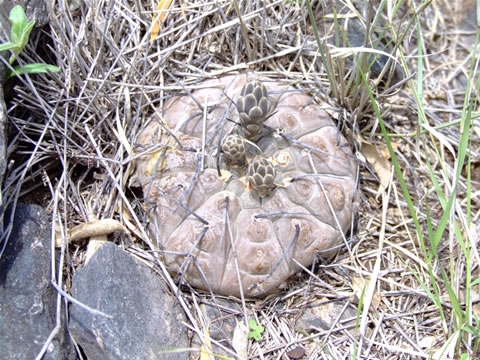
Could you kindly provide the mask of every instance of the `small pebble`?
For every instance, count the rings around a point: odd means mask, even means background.
[[[286,353],[289,358],[292,359],[302,359],[305,354],[305,350],[303,347],[299,346],[298,346],[293,349],[289,351]]]

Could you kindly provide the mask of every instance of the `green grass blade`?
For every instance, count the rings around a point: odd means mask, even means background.
[[[338,91],[334,81],[333,70],[330,63],[327,59],[324,49],[324,45],[321,40],[318,29],[312,9],[310,0],[306,0],[307,9],[314,32],[315,38],[317,42],[318,46],[318,50],[320,51],[321,57],[326,70],[330,85],[336,99],[338,99]]]
[[[23,69],[18,65],[13,68],[16,72],[9,72],[6,78],[9,79],[17,75],[23,75],[25,72],[29,74],[42,73],[48,73],[49,71],[53,72],[57,72],[61,69],[53,65],[47,64],[25,64],[27,65],[23,65]]]

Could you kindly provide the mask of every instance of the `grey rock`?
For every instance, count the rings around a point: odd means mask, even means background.
[[[0,193],[2,190],[3,177],[5,173],[6,167],[7,142],[6,138],[7,114],[7,108],[4,99],[3,83],[6,75],[6,67],[0,60]],[[0,11],[0,43],[8,41],[7,35],[10,31],[10,24],[3,11]],[[3,224],[3,196],[0,200],[0,224]],[[0,53],[0,57],[4,57],[8,59],[8,51],[4,51]]]
[[[466,11],[467,16],[458,25],[459,32],[461,37],[459,40],[466,48],[470,48],[473,53],[475,45],[477,22],[477,18],[478,6],[476,1],[470,7],[466,5]],[[456,78],[458,82],[459,87],[466,88],[468,83],[468,79],[462,71],[459,71]]]
[[[218,297],[216,299],[216,303],[206,303],[199,305],[206,323],[209,323],[209,334],[211,338],[224,347],[234,351],[232,344],[232,341],[235,328],[238,321],[243,321],[243,312],[242,314],[241,304],[232,300],[225,299]],[[213,353],[231,357],[232,355],[221,348],[214,343],[212,343],[212,349]],[[194,344],[199,347],[203,344],[197,336],[193,340]]]
[[[7,19],[10,11],[14,6],[18,5],[22,6],[28,19],[31,20],[35,20],[35,27],[38,28],[43,26],[47,24],[49,19],[48,16],[47,6],[44,0],[0,0],[0,7],[4,10],[7,15]]]
[[[297,330],[309,332],[313,330],[317,331],[321,329],[328,331],[334,326],[340,327],[345,326],[355,326],[356,310],[353,306],[347,306],[345,309],[345,302],[342,301],[338,302],[333,302],[326,300],[328,301],[319,302],[308,306],[304,311],[297,321],[295,326]],[[337,322],[337,320],[340,315],[340,318]]]
[[[3,177],[5,173],[7,161],[6,159],[7,147],[7,137],[6,133],[7,119],[7,108],[4,99],[4,94],[2,85],[6,70],[3,64],[0,64],[0,192],[1,190],[1,183],[3,183]],[[0,207],[4,206],[3,205],[2,200],[4,199],[0,198]],[[0,223],[4,222],[0,216]],[[3,210],[0,210],[0,211],[3,217]]]
[[[351,47],[360,47],[364,45],[366,33],[366,29],[358,18],[356,18],[349,21],[347,29],[347,35],[348,41]],[[378,54],[372,54],[368,59],[367,68],[369,68],[374,78],[378,78],[381,74],[385,66],[388,65],[388,69],[383,76],[383,80],[388,79],[389,72],[392,67],[392,61],[388,62],[389,58],[385,55],[375,56]],[[400,66],[394,66],[393,71],[392,82],[396,83],[402,79],[403,75]],[[391,49],[385,45],[382,41],[378,41],[374,48],[390,54]]]
[[[326,5],[321,7],[320,12],[321,13],[319,25],[320,32],[324,28],[323,24],[327,23],[330,30],[327,37],[330,44],[336,45],[335,36],[334,23],[332,17],[324,17],[326,14],[330,16],[333,12],[333,7],[335,3],[338,13],[339,44],[342,48],[344,41],[343,30],[346,26],[346,46],[351,47],[363,47],[365,43],[365,39],[367,35],[367,29],[357,16],[349,17],[348,21],[344,20],[341,15],[352,14],[350,8],[343,4],[343,2],[336,0],[327,0]],[[368,54],[367,65],[367,70],[369,70],[372,78],[378,78],[381,74],[384,68],[388,64],[388,69],[383,75],[382,80],[385,81],[389,78],[389,72],[392,71],[391,85],[403,80],[404,74],[400,67],[392,62],[388,63],[389,57],[385,55],[372,54]],[[373,33],[367,46],[387,53],[391,53],[392,47],[387,45],[376,33]],[[353,56],[346,57],[346,67],[350,69],[357,65]],[[363,6],[367,6],[367,2],[363,2]]]
[[[169,349],[187,348],[189,344],[186,329],[183,324],[185,317],[175,298],[167,293],[161,278],[145,266],[136,261],[133,257],[112,243],[105,243],[94,255],[82,269],[76,271],[72,281],[72,296],[84,304],[108,314],[111,318],[94,314],[72,303],[69,327],[71,335],[82,349],[88,359],[173,359],[189,359],[189,352],[164,352]]]
[[[49,220],[46,213],[39,205],[23,205],[16,208],[12,232],[0,261],[0,359],[18,360],[22,359],[34,359],[40,351],[56,324],[56,313],[57,293],[50,283],[51,269],[51,253]],[[49,347],[43,359],[76,359],[75,352],[64,327]]]
[[[0,41],[1,43],[9,41],[9,38],[11,26],[8,17],[8,13],[4,7],[3,6],[3,2],[4,1],[0,0]],[[9,53],[5,51],[6,52],[0,52],[0,56],[5,56],[3,55]]]
[[[231,300],[216,298],[216,304],[211,303],[199,305],[204,315],[206,320],[210,325],[209,329],[210,337],[220,342],[227,341],[232,338],[234,329],[236,324],[236,320],[241,320],[243,316],[241,306],[237,303]]]

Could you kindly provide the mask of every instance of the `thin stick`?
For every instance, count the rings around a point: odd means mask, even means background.
[[[179,204],[183,204],[188,198],[198,178],[200,172],[202,168],[201,161],[204,158],[199,154],[197,154],[197,164],[194,175],[191,181],[190,182],[188,187],[181,199]],[[178,205],[174,212],[175,213],[180,205]]]
[[[194,216],[205,225],[209,225],[208,221],[204,219],[199,215],[176,199],[161,189],[157,187],[156,189],[164,196],[168,198],[170,200],[174,202],[185,210],[190,214]]]
[[[182,278],[190,263],[192,257],[192,253],[197,247],[198,243],[202,240],[209,228],[208,226],[205,226],[202,230],[201,232],[194,241],[194,242],[190,248],[188,253],[184,255],[186,259],[182,264],[182,265],[177,273],[177,275],[181,273],[182,273]]]
[[[242,305],[243,312],[244,316],[245,325],[248,330],[248,317],[247,313],[245,300],[242,283],[240,273],[237,256],[236,248],[233,240],[233,236],[229,220],[228,211],[229,199],[228,195],[225,199],[225,209],[227,209],[226,216],[225,220],[227,228],[229,232],[229,238],[232,251],[233,258],[235,266],[235,269],[237,277]]]
[[[151,179],[148,186],[144,196],[145,198],[149,198],[151,189],[153,182],[153,180],[157,177],[158,169],[160,166],[160,165],[164,159],[165,154],[168,149],[168,147],[167,146],[163,147],[163,148],[161,153],[156,161],[151,177]]]
[[[94,309],[88,306],[77,300],[67,293],[60,288],[58,286],[55,282],[52,281],[51,283],[56,290],[60,294],[73,304],[77,305],[87,311],[93,314],[94,315],[99,315],[106,318],[113,318],[113,316],[105,313],[99,310]]]
[[[273,212],[262,213],[254,215],[254,218],[257,219],[270,217],[287,216],[312,216],[316,217],[321,215],[319,214],[307,212],[299,212],[279,211],[271,211]]]
[[[320,178],[315,178],[315,179],[317,183],[320,187],[329,207],[329,208],[337,226],[337,229],[342,237],[349,253],[352,258],[353,258],[353,256],[352,252],[345,235],[343,231],[337,216],[335,212],[325,188],[324,187],[323,183]],[[316,169],[311,155],[309,151],[308,156],[309,162],[315,174],[319,174],[318,173]]]
[[[202,148],[201,163],[201,167],[200,165],[201,170],[204,170],[205,166],[204,167],[205,153],[206,140],[207,124],[207,119],[208,99],[208,94],[205,98],[205,103],[203,108],[203,112],[202,141]]]

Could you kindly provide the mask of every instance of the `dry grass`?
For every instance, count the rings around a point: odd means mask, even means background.
[[[263,301],[241,303],[225,317],[254,318],[266,328],[260,342],[249,340],[248,358],[271,359],[286,358],[286,352],[299,345],[305,348],[309,359],[364,359],[459,358],[460,354],[473,357],[478,348],[479,286],[470,284],[480,276],[478,252],[480,201],[478,108],[473,108],[474,125],[468,146],[470,163],[463,167],[455,189],[448,174],[455,174],[462,133],[467,78],[476,80],[478,76],[469,75],[473,46],[451,18],[448,2],[432,3],[421,10],[417,20],[412,2],[403,3],[389,21],[386,7],[380,14],[377,33],[383,25],[398,42],[398,56],[406,74],[413,74],[411,82],[390,92],[377,88],[369,81],[397,158],[418,219],[417,228],[397,174],[391,174],[392,163],[380,131],[381,124],[358,70],[350,74],[341,57],[332,57],[332,47],[325,55],[331,63],[331,78],[321,60],[306,4],[296,1],[274,0],[233,2],[229,1],[175,2],[156,41],[149,42],[154,2],[126,1],[90,1],[71,12],[62,0],[53,9],[50,44],[35,44],[50,47],[62,72],[45,76],[33,76],[17,87],[9,115],[16,134],[9,145],[9,159],[16,161],[9,169],[3,193],[6,203],[32,198],[46,206],[57,229],[65,231],[92,218],[115,218],[130,230],[130,236],[116,235],[111,238],[141,258],[168,280],[188,316],[188,327],[197,334],[206,334],[206,318],[199,305],[214,302],[210,295],[185,288],[178,292],[144,230],[146,219],[141,206],[141,193],[128,186],[136,155],[132,150],[135,138],[150,115],[158,111],[169,96],[185,89],[194,89],[200,80],[225,74],[251,71],[295,85],[331,105],[331,113],[341,118],[340,129],[355,146],[361,160],[368,146],[373,155],[367,157],[371,171],[361,162],[358,220],[351,236],[351,254],[343,251],[333,263],[316,265],[314,274],[298,276],[298,291]],[[295,323],[309,305],[329,300],[340,304],[338,317],[329,330],[295,331]],[[64,243],[58,284],[68,290],[71,276],[84,260],[84,246]],[[429,241],[422,242],[420,233],[428,240],[429,227],[435,232],[445,211],[433,178],[448,197],[455,192],[454,210],[434,252]],[[414,92],[419,75],[423,85],[420,105]],[[341,308],[354,310],[354,319],[341,319]],[[417,117],[423,111],[430,127],[421,129]],[[459,302],[449,292],[442,270]],[[313,2],[314,12],[320,14],[321,3]],[[471,101],[478,103],[476,86]],[[419,48],[424,55],[419,69]],[[386,187],[380,190],[377,175]],[[463,321],[458,317],[457,308],[463,313]],[[466,331],[468,325],[478,333]]]

